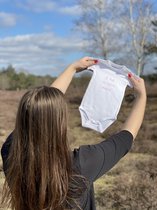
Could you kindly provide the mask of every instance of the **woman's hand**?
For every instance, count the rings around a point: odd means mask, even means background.
[[[51,87],[55,87],[59,89],[64,93],[65,93],[75,73],[75,72],[79,72],[87,68],[92,65],[96,64],[98,61],[89,57],[85,57],[69,65],[59,76],[51,85]]]
[[[71,64],[70,66],[74,71],[79,72],[84,70],[88,68],[88,67],[93,65],[97,63],[98,61],[98,60],[88,57],[84,57],[79,60]]]
[[[129,75],[128,73],[128,76],[132,84],[136,94],[137,94],[137,98],[139,96],[146,96],[146,90],[144,80],[142,78],[138,77],[135,76],[130,73]]]

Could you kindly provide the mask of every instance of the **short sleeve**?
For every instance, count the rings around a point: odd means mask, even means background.
[[[82,176],[83,174],[88,180],[92,182],[94,181],[103,175],[113,167],[124,155],[128,153],[128,152],[131,148],[133,140],[133,136],[130,132],[126,130],[123,130],[113,135],[108,138],[100,143],[93,145],[86,145],[80,146],[79,151],[79,159]]]

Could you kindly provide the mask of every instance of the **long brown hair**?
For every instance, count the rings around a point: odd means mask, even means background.
[[[86,181],[83,177],[73,173],[72,166],[72,154],[68,143],[67,130],[67,105],[62,92],[56,88],[43,86],[29,91],[25,93],[20,102],[17,114],[15,128],[9,154],[7,161],[6,179],[3,192],[3,203],[7,203],[12,209],[19,210],[61,210],[74,207],[78,203],[78,199],[85,189]],[[80,188],[80,182],[85,183],[84,187]]]

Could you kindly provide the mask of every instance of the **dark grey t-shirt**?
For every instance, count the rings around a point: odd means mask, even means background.
[[[73,158],[73,166],[77,172],[78,173],[84,176],[89,182],[89,187],[83,195],[80,200],[80,206],[85,210],[94,210],[96,209],[95,205],[94,192],[93,182],[103,175],[113,167],[130,149],[133,141],[133,137],[131,133],[129,131],[123,130],[118,133],[111,136],[105,140],[97,144],[91,145],[83,145],[78,148],[79,149],[74,149],[72,156]],[[3,165],[4,173],[6,170],[6,160],[8,156],[9,152],[9,148],[12,140],[12,134],[10,134],[5,142],[2,147],[1,152],[2,157],[3,161]]]

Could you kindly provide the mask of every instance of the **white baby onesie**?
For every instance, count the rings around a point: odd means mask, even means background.
[[[131,72],[127,67],[116,64],[108,60],[97,59],[98,63],[88,68],[93,71],[93,74],[89,84],[84,95],[80,107],[79,105],[80,116],[81,114],[82,126],[85,127],[90,128],[102,133],[108,127],[117,119],[117,115],[120,109],[120,108],[124,95],[127,84],[131,87],[133,87],[128,79],[128,73]]]

